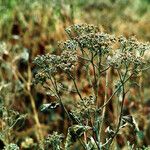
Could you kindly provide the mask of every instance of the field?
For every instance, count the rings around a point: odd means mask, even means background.
[[[150,0],[0,0],[0,150],[150,150],[150,42]]]

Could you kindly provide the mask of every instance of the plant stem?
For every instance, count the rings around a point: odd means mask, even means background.
[[[50,79],[53,85],[57,95],[57,97],[59,99],[59,101],[68,118],[71,121],[73,120],[70,117],[69,113],[68,112],[63,103],[57,87],[57,83],[55,77],[54,76],[52,81],[52,78],[50,77],[49,79]],[[54,81],[53,81],[54,80]]]
[[[97,101],[98,97],[98,90],[97,77],[95,68],[94,63],[94,57],[92,52],[92,54],[91,63],[93,68],[94,76],[94,81],[93,86],[92,86],[94,91],[96,103],[98,107],[98,99]]]
[[[125,94],[124,86],[121,88],[123,88],[122,95],[121,110],[120,113],[119,120],[116,131],[115,132],[110,140],[108,146],[107,144],[108,148],[108,150],[110,146],[113,141],[114,137],[115,138],[119,131],[120,127],[123,114],[123,106],[125,98],[126,92]]]
[[[13,67],[14,69],[14,75],[18,80],[19,78],[17,77],[20,77],[22,81],[23,81],[26,86],[25,88],[24,86],[24,90],[29,96],[32,109],[34,116],[33,114],[34,118],[34,119],[38,129],[38,132],[35,133],[39,144],[40,142],[41,144],[42,139],[43,141],[43,136],[41,128],[41,125],[39,120],[38,113],[36,109],[36,107],[34,99],[31,93],[31,88],[30,88],[32,76],[30,65],[28,63],[28,71],[27,69],[28,73],[27,71],[28,75],[28,81],[26,81],[20,72]]]
[[[118,86],[118,87],[109,98],[99,109],[99,110],[103,110],[101,109],[106,106],[115,95],[118,91],[122,85]],[[133,72],[123,83],[125,84],[130,78],[133,74]]]
[[[143,81],[142,72],[140,72],[140,76],[139,83],[140,88],[139,91],[141,92],[139,92],[141,100],[141,104],[143,104],[144,100],[144,89],[142,83],[143,85]]]
[[[127,79],[129,79],[130,78],[132,74],[131,75],[126,79],[126,77],[128,70],[127,68],[129,67],[126,66],[126,70],[123,77],[122,76],[120,72],[119,71],[118,69],[117,71],[119,76],[122,89],[122,98],[120,111],[119,120],[116,131],[115,132],[110,140],[108,146],[107,144],[108,148],[108,150],[110,146],[113,141],[114,137],[115,138],[119,131],[121,124],[123,113],[123,107],[126,93],[125,90],[125,78],[126,80],[127,82]]]
[[[32,78],[31,67],[30,69],[30,65],[28,62],[28,77],[27,88],[28,94],[30,98],[31,105],[33,110],[35,122],[36,122],[38,129],[38,137],[39,139],[38,140],[40,144],[42,140],[43,142],[44,139],[43,134],[41,129],[41,125],[39,120],[38,111],[37,113],[35,102],[33,97],[31,93],[31,88],[30,87]]]
[[[83,102],[83,99],[81,95],[76,82],[74,77],[70,74],[69,74],[73,82],[78,95],[79,95],[80,98]]]
[[[104,104],[105,104],[108,98],[108,85],[109,77],[109,73],[110,69],[106,71],[105,84],[105,91]],[[104,123],[105,115],[106,110],[106,106],[102,108],[102,114],[101,121],[101,125],[99,131],[100,129],[100,137],[102,137],[102,131]]]

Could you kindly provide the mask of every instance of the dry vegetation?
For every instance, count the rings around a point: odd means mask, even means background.
[[[59,0],[55,1],[51,0],[25,0],[24,2],[20,0],[0,0],[0,149],[9,150],[74,150],[78,149],[95,150],[105,149],[142,150],[149,150],[150,142],[150,78],[149,80],[150,72],[149,68],[150,62],[150,4],[149,0]]]

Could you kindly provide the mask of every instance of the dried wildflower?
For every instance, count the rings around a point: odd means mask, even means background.
[[[47,76],[43,70],[40,70],[35,76],[33,83],[37,84],[38,83],[42,84],[46,81],[47,77]]]
[[[113,68],[118,68],[126,66],[126,67],[130,68],[134,71],[138,71],[137,70],[142,68],[146,62],[145,62],[143,54],[144,54],[144,52],[150,48],[150,45],[147,43],[138,42],[136,38],[132,37],[128,39],[122,36],[118,38],[120,45],[119,49],[118,49],[112,53],[114,53],[113,56],[109,56],[107,59],[107,63],[111,66],[115,67]]]
[[[77,103],[76,103],[75,107],[72,111],[72,112],[79,120],[83,120],[82,119],[91,117],[92,113],[95,112],[96,109],[95,104],[95,98],[92,96],[88,96],[90,97],[86,97],[81,100]]]
[[[131,37],[128,39],[122,36],[121,35],[118,39],[119,42],[121,46],[122,51],[134,51],[138,56],[142,56],[143,55],[145,51],[150,49],[150,44],[149,42],[143,43],[145,42],[139,42],[135,37]]]
[[[111,46],[116,40],[115,36],[108,34],[99,32],[98,28],[92,25],[88,25],[84,24],[78,25],[79,24],[71,26],[70,27],[66,29],[67,34],[68,33],[72,40],[70,41],[65,42],[67,46],[68,42],[69,42],[69,48],[73,46],[70,45],[70,42],[74,45],[75,48],[71,48],[74,49],[76,48],[77,45],[76,42],[78,43],[79,47],[83,49],[83,48],[87,48],[89,50],[98,54],[103,54],[108,53],[111,48]]]
[[[104,54],[109,52],[110,49],[112,44],[116,41],[115,37],[112,35],[107,34],[103,33],[95,33],[97,34],[89,33],[91,34],[87,34],[82,36],[77,37],[76,39],[82,48],[86,48],[92,51],[96,52],[100,54]]]
[[[78,44],[76,40],[67,40],[64,42],[60,42],[59,45],[62,50],[73,50],[71,51],[77,50]]]
[[[34,60],[33,63],[37,65],[35,66],[39,66],[37,67],[39,68],[53,67],[53,65],[59,64],[60,58],[59,57],[55,55],[48,54],[46,55],[37,56]]]
[[[85,148],[90,144],[95,147],[95,146],[99,149],[106,146],[108,149],[121,128],[122,120],[128,119],[122,115],[126,93],[126,88],[131,86],[126,86],[130,80],[133,75],[140,72],[143,67],[145,66],[144,53],[150,47],[148,43],[139,42],[136,38],[132,37],[128,39],[122,36],[118,37],[108,34],[99,32],[98,28],[91,25],[81,24],[83,25],[73,25],[66,29],[70,39],[60,44],[60,48],[63,52],[59,55],[51,55],[49,54],[37,57],[34,61],[38,68],[35,78],[38,82],[45,83],[43,86],[45,89],[49,90],[49,93],[57,98],[59,103],[50,103],[42,105],[41,110],[44,111],[57,108],[60,104],[68,117],[73,122],[77,123],[68,128],[68,132],[65,145],[65,150],[70,149],[70,147],[76,140],[82,136],[84,132],[90,129],[89,124],[93,124],[92,132],[95,136],[94,141],[96,145],[93,144],[92,137],[85,133],[84,137],[86,141],[82,143]],[[100,140],[101,133],[98,134],[97,130],[101,132],[104,122],[106,111],[105,107],[107,106],[114,96],[118,96],[121,106],[119,120],[115,130],[111,130],[109,126],[106,131],[110,138],[111,139],[106,139],[107,135],[104,137],[107,142],[101,145],[101,138]],[[62,80],[58,79],[58,74],[69,74],[69,76],[74,85],[76,92],[80,98],[80,99],[75,105],[70,114],[67,109],[63,103],[64,97],[62,90],[64,89],[62,85]],[[93,91],[93,96],[83,98],[80,89],[81,84],[78,84],[77,77],[73,71],[77,63],[81,64],[81,69],[86,70],[88,74],[85,79],[89,82],[91,87]],[[46,141],[47,148],[51,147],[57,150],[61,149],[62,136],[59,136],[57,132],[54,132],[54,134],[49,136]],[[106,73],[106,83],[104,103],[99,107],[98,101],[100,97],[98,93],[99,89],[99,85],[101,81],[101,75],[103,72]],[[113,70],[119,74],[116,77],[118,82],[115,85],[112,95],[109,95],[109,78],[110,73],[108,69],[113,66]],[[102,116],[98,115],[98,110],[102,110]],[[48,77],[49,81],[46,81]],[[87,126],[84,126],[85,122]]]
[[[54,55],[50,55],[50,54],[39,56],[35,58],[34,62],[37,66],[37,74],[35,76],[35,83],[39,83],[43,84],[46,80],[48,78],[51,76],[54,76],[58,71],[71,72],[74,68],[77,60],[77,56],[75,51],[68,51],[66,50],[65,52],[64,50],[60,56]]]
[[[59,68],[64,71],[67,72],[68,71],[72,71],[74,68],[78,58],[77,57],[76,52],[72,51],[63,51],[60,57],[61,57],[61,62],[58,66],[58,68]]]
[[[135,53],[128,51],[122,52],[118,51],[110,58],[109,56],[108,64],[113,67],[116,68],[120,68],[122,66],[128,66],[128,68],[131,67],[132,69],[136,69],[140,67],[144,64],[144,60],[143,57],[138,56],[137,57]]]
[[[80,36],[85,34],[94,33],[98,32],[99,30],[97,26],[85,24],[76,24],[74,25],[67,28],[66,28],[65,32],[66,30],[66,33],[70,36],[68,37]]]

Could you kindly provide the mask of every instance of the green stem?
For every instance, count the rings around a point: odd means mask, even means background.
[[[56,95],[59,100],[59,101],[69,120],[72,121],[72,119],[70,117],[69,113],[68,112],[63,103],[57,87],[57,82],[56,82],[56,79],[53,77],[53,80],[52,80],[52,78],[49,79],[50,79],[53,85],[57,95]],[[54,80],[54,81],[53,81]]]
[[[106,71],[106,76],[105,81],[106,79],[105,84],[105,91],[104,104],[105,104],[108,98],[108,86],[109,74],[109,70]],[[105,116],[106,108],[107,107],[103,107],[102,112],[102,117],[101,121],[102,119],[101,124],[99,131],[100,129],[100,137],[102,137],[102,130],[104,123]]]

